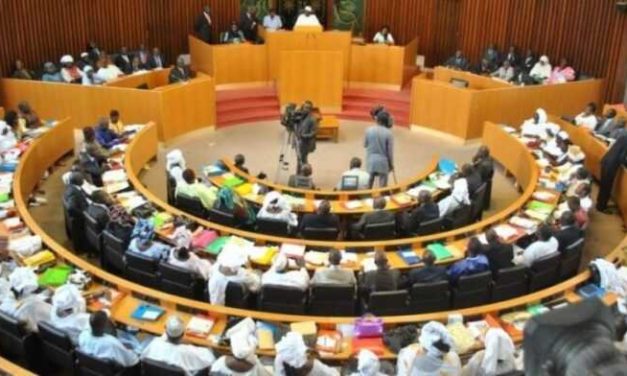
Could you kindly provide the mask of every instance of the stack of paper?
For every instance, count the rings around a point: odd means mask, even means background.
[[[355,210],[360,208],[363,207],[363,202],[360,200],[353,200],[349,201],[343,202],[343,205],[346,209],[351,210]]]
[[[119,182],[123,182],[128,180],[125,170],[121,169],[116,169],[118,170],[110,170],[103,173],[102,176],[103,183],[106,185]]]
[[[545,202],[553,201],[554,200],[556,196],[554,193],[546,191],[538,191],[534,192],[533,197],[536,201],[537,200]]]
[[[314,251],[309,251],[307,252],[306,252],[304,257],[306,262],[309,264],[316,266],[323,266],[328,264],[328,253],[326,252]]]
[[[410,205],[413,201],[413,199],[409,194],[405,193],[399,193],[393,196],[392,195],[392,200],[400,206]]]
[[[531,219],[526,218],[519,216],[513,216],[509,221],[509,223],[515,226],[523,228],[527,230],[535,230],[537,227],[537,222]]]
[[[341,265],[343,266],[347,266],[352,267],[357,265],[358,259],[357,254],[351,252],[341,251],[342,256]]]
[[[214,325],[214,320],[206,316],[193,316],[189,321],[186,328],[186,334],[196,337],[201,338],[207,338],[209,335]]]
[[[290,258],[303,258],[305,254],[306,246],[304,245],[295,244],[283,243],[280,248],[280,253],[281,253]]]
[[[498,236],[502,239],[507,241],[508,240],[518,235],[518,230],[511,226],[506,224],[502,224],[495,227],[494,229]]]

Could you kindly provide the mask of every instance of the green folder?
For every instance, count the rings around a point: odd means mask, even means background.
[[[223,248],[226,244],[232,238],[229,236],[224,236],[216,239],[208,245],[205,249],[206,252],[216,256],[219,255]]]
[[[554,205],[549,204],[542,202],[534,200],[527,205],[528,209],[538,212],[538,213],[549,214],[554,210]]]
[[[5,193],[0,193],[0,203],[4,203],[9,201],[10,197],[10,194],[7,192],[3,192]]]
[[[428,250],[435,256],[438,261],[446,259],[454,257],[453,256],[453,254],[443,245],[439,243],[434,243],[427,246],[427,250]]]
[[[234,188],[244,183],[244,180],[236,176],[235,176],[225,179],[223,184],[225,187]]]
[[[72,266],[66,265],[59,265],[54,267],[48,268],[44,273],[39,276],[38,283],[41,286],[50,286],[55,287],[60,286],[66,283],[69,277],[73,270]]]

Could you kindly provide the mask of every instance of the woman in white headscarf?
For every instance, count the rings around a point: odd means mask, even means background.
[[[549,137],[549,133],[554,135],[558,133],[560,129],[558,125],[548,121],[548,116],[545,110],[539,107],[534,113],[533,117],[526,120],[521,127],[521,133],[523,136],[540,138],[544,140]]]
[[[50,319],[51,305],[45,302],[44,298],[36,294],[38,287],[37,275],[31,268],[25,267],[18,267],[13,271],[9,277],[9,281],[12,292],[6,295],[0,305],[0,310],[15,317],[20,321],[25,322],[27,330],[31,332],[38,332],[37,322]]]
[[[0,154],[12,148],[17,144],[17,140],[15,134],[6,122],[0,120]]]
[[[224,305],[226,297],[226,289],[229,282],[239,283],[247,288],[250,292],[258,292],[261,283],[259,276],[253,271],[243,267],[247,261],[247,256],[240,248],[234,248],[223,250],[218,257],[212,269],[208,285],[211,304],[217,304]]]
[[[298,219],[296,214],[292,212],[292,207],[281,193],[276,191],[272,191],[265,196],[262,207],[257,215],[257,218],[274,220],[287,223],[290,227],[295,228],[298,226]]]
[[[421,330],[418,344],[413,344],[404,348],[399,352],[397,360],[397,375],[414,376],[452,376],[461,375],[461,362],[458,355],[452,350],[453,346],[453,341],[448,331],[444,325],[438,322],[432,321],[424,326]]]
[[[52,309],[50,315],[50,323],[57,328],[67,333],[74,344],[78,344],[78,337],[83,330],[89,329],[89,315],[86,311],[86,303],[78,288],[74,285],[70,284],[66,284],[56,289],[52,299]]]
[[[264,285],[275,285],[293,287],[306,291],[309,286],[310,278],[302,260],[299,270],[288,271],[288,258],[283,254],[277,254],[273,260],[271,268],[262,275],[261,284]],[[301,262],[302,258],[296,261]]]
[[[255,353],[258,344],[256,334],[256,325],[252,319],[246,318],[226,332],[226,338],[230,339],[231,355],[224,355],[217,359],[211,367],[211,374],[216,374],[228,376],[270,376],[271,374],[261,363]]]
[[[276,355],[274,365],[274,374],[278,376],[286,376],[288,373],[287,369],[291,369],[290,374],[295,374],[311,376],[337,376],[341,375],[338,371],[324,364],[319,360],[309,356],[307,347],[304,342],[302,335],[296,332],[289,332],[275,345]]]
[[[529,73],[530,77],[535,81],[542,84],[547,83],[551,76],[552,72],[552,67],[550,63],[549,59],[546,55],[542,55],[538,61],[534,66]]]
[[[462,371],[463,376],[496,376],[506,374],[516,370],[515,358],[514,354],[515,350],[514,343],[508,334],[502,328],[492,328],[487,331],[485,338],[485,349],[474,354]]]
[[[182,184],[186,184],[182,176],[183,172],[186,168],[186,162],[182,153],[181,149],[175,149],[166,154],[166,170],[171,177],[175,179],[177,185]]]
[[[372,351],[365,349],[361,349],[357,357],[358,363],[357,368],[357,372],[355,372],[350,376],[385,376],[385,374],[379,372],[380,368],[380,362],[377,356]]]
[[[441,218],[453,212],[458,208],[464,205],[470,205],[468,183],[465,176],[457,176],[453,182],[451,194],[438,202],[439,214]]]

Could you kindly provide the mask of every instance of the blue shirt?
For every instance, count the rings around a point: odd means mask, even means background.
[[[119,135],[118,135],[113,131],[108,128],[95,127],[95,135],[97,142],[105,148],[108,149],[120,143]]]
[[[449,268],[448,273],[449,277],[452,282],[456,281],[462,276],[466,275],[470,275],[480,273],[489,270],[489,261],[485,255],[481,254],[474,257],[468,257],[464,259],[457,262]]]

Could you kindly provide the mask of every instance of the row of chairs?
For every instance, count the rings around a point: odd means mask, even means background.
[[[186,374],[183,369],[160,362],[151,360],[142,360],[139,367],[124,368],[112,362],[97,358],[83,352],[75,347],[67,333],[58,329],[48,322],[44,321],[38,323],[38,333],[28,332],[20,322],[13,316],[0,312],[0,350],[3,356],[15,361],[23,363],[29,368],[41,374],[49,374],[54,372],[75,374],[89,376],[129,376],[133,375],[168,376],[185,376]],[[209,375],[209,370],[205,369],[195,375]]]

